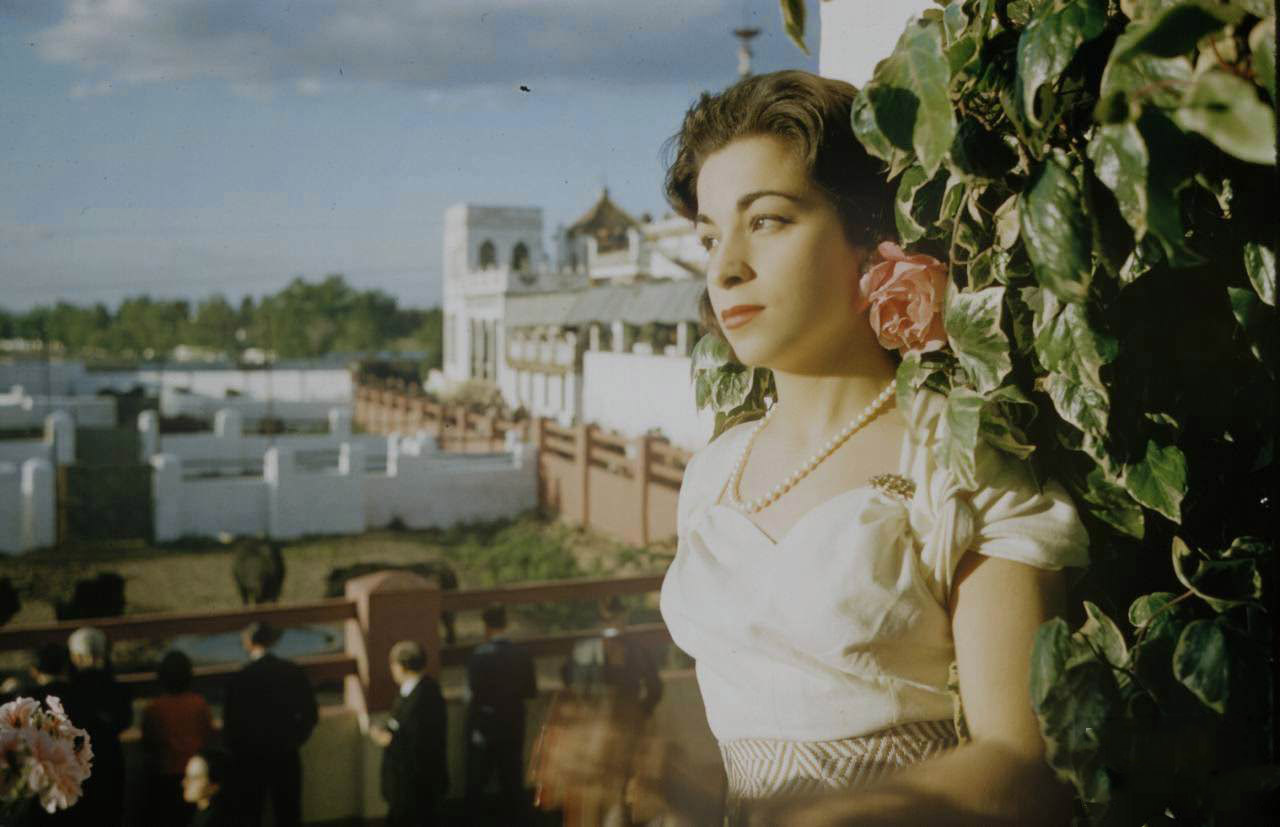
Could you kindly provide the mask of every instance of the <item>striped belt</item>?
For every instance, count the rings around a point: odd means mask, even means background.
[[[720,742],[719,746],[726,770],[728,809],[731,813],[752,800],[831,789],[857,787],[874,781],[898,769],[930,758],[958,745],[959,741],[954,724],[949,719],[902,724],[863,736],[827,741],[798,742],[767,739],[744,739]]]

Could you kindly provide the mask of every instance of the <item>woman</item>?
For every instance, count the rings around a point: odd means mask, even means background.
[[[191,827],[232,827],[238,823],[233,806],[233,799],[227,789],[231,771],[231,756],[223,750],[206,748],[196,753],[187,761],[182,781],[183,799],[194,808],[194,814],[189,823]]]
[[[142,742],[148,765],[148,824],[183,824],[191,816],[191,808],[184,803],[182,779],[189,760],[206,746],[213,732],[213,722],[210,707],[202,695],[191,690],[193,667],[189,658],[181,651],[171,650],[164,655],[158,668],[158,680],[164,693],[149,702],[142,713]]]
[[[785,824],[1058,823],[1070,818],[1070,789],[1058,784],[1043,759],[1043,744],[1029,698],[1029,657],[1037,626],[1064,609],[1064,567],[1087,565],[1087,538],[1067,494],[1055,483],[1038,490],[1026,468],[989,448],[979,448],[977,486],[964,486],[934,459],[946,399],[931,390],[896,399],[893,380],[900,353],[938,349],[946,343],[940,316],[946,268],[926,256],[908,256],[893,242],[889,192],[876,162],[865,155],[849,128],[853,87],[796,71],[747,78],[719,95],[706,95],[686,114],[667,179],[668,200],[694,222],[707,253],[707,301],[715,322],[741,363],[772,369],[778,396],[764,418],[732,427],[695,455],[685,471],[678,507],[678,550],[662,587],[662,613],[675,642],[696,660],[700,690],[727,769],[729,817]],[[961,745],[947,676],[954,660],[969,738]],[[857,788],[859,793],[796,798],[792,795]],[[697,809],[699,798],[684,791],[684,809]]]

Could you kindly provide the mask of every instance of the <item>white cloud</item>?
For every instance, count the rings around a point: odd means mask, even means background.
[[[81,85],[87,95],[117,84],[214,80],[244,91],[280,87],[316,94],[350,86],[389,85],[438,90],[552,81],[634,83],[726,77],[725,69],[733,63],[734,46],[727,29],[742,22],[742,7],[734,0],[425,0],[375,3],[363,0],[294,0],[288,3],[256,0],[69,0],[62,18],[38,37],[41,53],[48,60],[76,65],[110,79]],[[791,48],[778,30],[776,0],[755,0],[761,23],[773,36],[758,43],[785,56]]]
[[[73,85],[70,91],[70,96],[74,98],[80,98],[102,96],[111,94],[113,90],[113,83],[108,80],[102,80],[95,82],[78,82]]]

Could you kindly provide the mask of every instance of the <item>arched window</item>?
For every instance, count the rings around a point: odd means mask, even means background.
[[[481,243],[479,250],[479,269],[490,269],[497,266],[497,257],[496,248],[492,241],[486,240]]]
[[[529,250],[524,242],[518,242],[512,250],[511,267],[514,272],[522,272],[529,268]]]

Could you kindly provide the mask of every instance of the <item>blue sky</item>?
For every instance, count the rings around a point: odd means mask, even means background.
[[[728,30],[747,22],[764,29],[755,46],[757,71],[817,67],[784,36],[775,0],[162,0],[0,0],[0,291],[0,306],[16,311],[59,300],[114,305],[130,294],[197,299],[219,291],[231,299],[273,292],[297,275],[311,280],[339,271],[358,287],[383,289],[410,307],[439,303],[442,211],[455,202],[542,206],[548,232],[589,208],[606,182],[615,201],[633,213],[662,213],[660,148],[699,91],[720,88],[736,79],[736,42]],[[816,55],[817,1],[809,0],[809,42]]]

